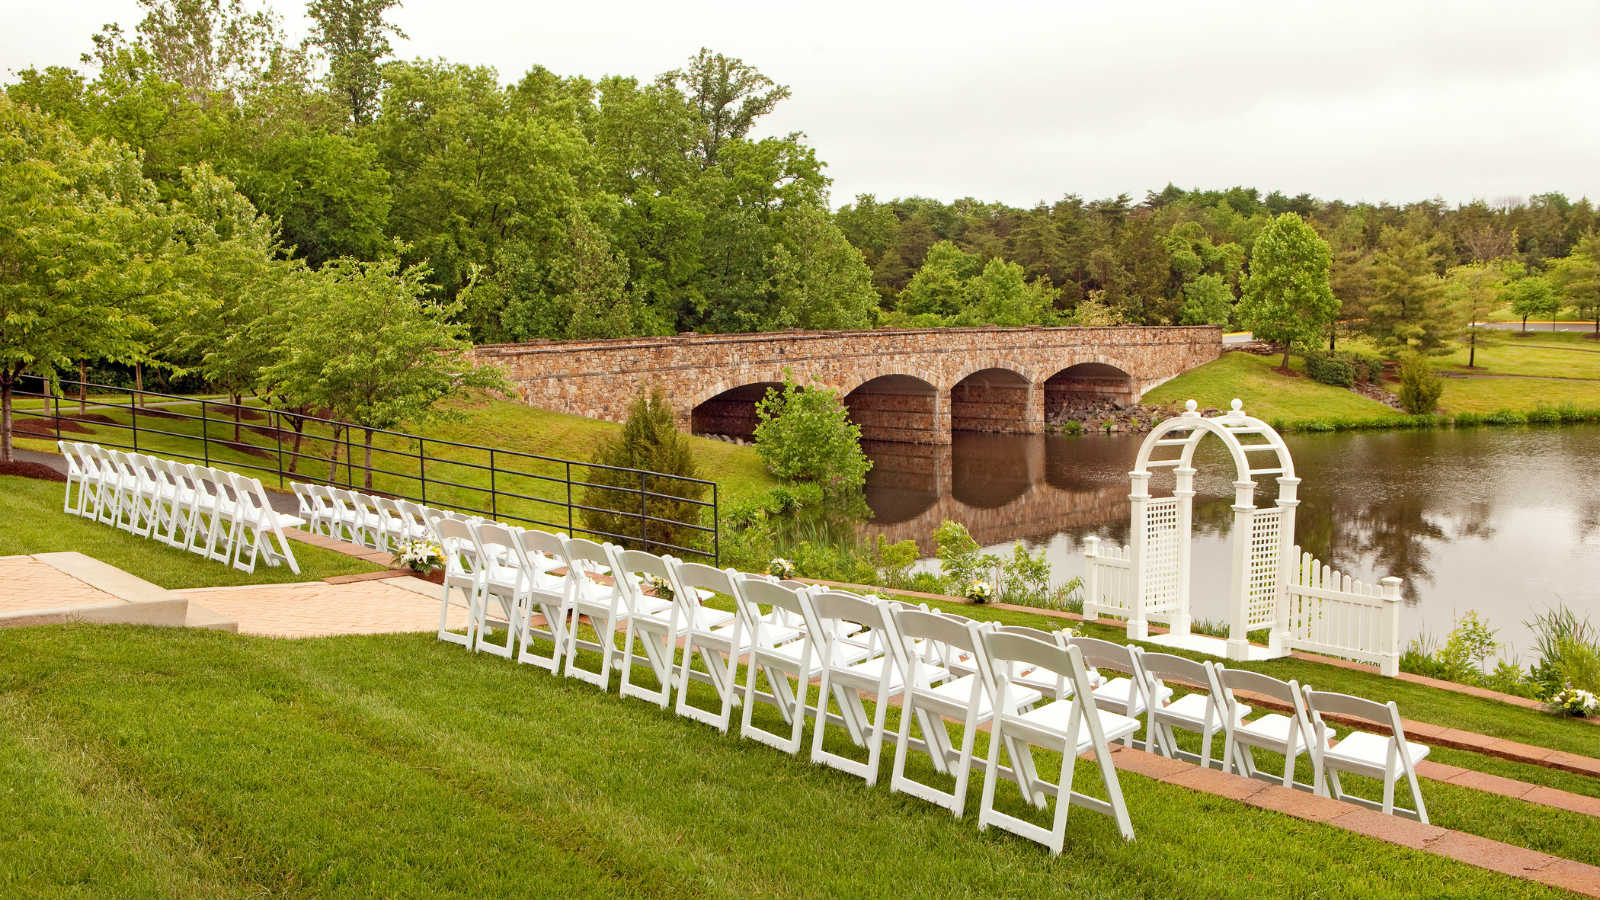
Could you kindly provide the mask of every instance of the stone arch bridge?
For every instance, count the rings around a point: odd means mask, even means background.
[[[789,371],[802,384],[813,383],[839,393],[867,440],[948,445],[952,431],[1039,433],[1056,410],[1095,399],[1135,402],[1148,388],[1220,356],[1222,335],[1216,326],[1119,326],[1115,327],[954,328],[815,332],[799,331],[486,345],[476,348],[478,360],[503,366],[527,404],[612,421],[623,421],[635,396],[655,386],[663,387],[679,412],[680,426],[697,433],[748,436],[754,432],[756,402]]]

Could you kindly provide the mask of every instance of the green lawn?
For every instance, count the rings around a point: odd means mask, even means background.
[[[7,895],[560,896],[1137,896],[1240,897],[1559,896],[1541,886],[1125,773],[1121,778],[1138,839],[1124,844],[1106,818],[1075,809],[1064,855],[1056,860],[1036,844],[975,826],[976,781],[964,819],[887,790],[591,687],[415,635],[290,641],[175,629],[55,626],[7,631],[0,649],[0,891]]]
[[[1268,357],[1242,352],[1227,352],[1217,360],[1178,376],[1144,394],[1146,403],[1180,403],[1194,398],[1202,408],[1211,407],[1225,410],[1233,398],[1242,399],[1245,412],[1268,421],[1280,421],[1289,425],[1306,420],[1337,418],[1353,420],[1378,420],[1400,417],[1399,412],[1346,389],[1317,383],[1302,375],[1291,377],[1274,371],[1282,357]]]
[[[429,442],[427,464],[419,469],[415,442],[378,436],[372,461],[374,489],[464,508],[491,510],[499,517],[520,516],[567,531],[567,477],[579,482],[589,478],[587,468],[497,454],[495,462],[502,470],[495,479],[496,496],[490,497],[489,453]],[[580,461],[589,460],[599,445],[622,428],[618,424],[544,410],[505,400],[479,399],[452,405],[448,416],[421,429],[427,438]],[[277,441],[248,427],[268,422],[246,420],[239,442],[261,450],[253,452],[228,446],[236,434],[231,418],[214,418],[204,424],[208,444],[200,443],[201,421],[159,417],[139,411],[140,449],[157,454],[183,454],[208,458],[211,463],[258,476],[270,487],[277,487],[280,464]],[[761,494],[775,484],[751,447],[691,437],[703,478],[718,482],[719,502],[727,504]],[[299,452],[309,457],[298,462],[299,476],[285,474],[284,483],[299,477],[319,480],[328,477],[331,446],[326,430],[312,425]],[[87,422],[88,433],[68,436],[77,439],[131,443],[128,429]],[[354,479],[358,487],[363,483],[361,437],[354,436],[356,460],[353,474],[341,446],[336,480]],[[125,424],[136,415],[125,407],[91,407],[91,411]],[[22,438],[18,445],[32,449],[55,451],[54,440]],[[168,412],[199,415],[199,404],[164,406]],[[287,471],[294,462],[291,442],[286,437],[281,467]],[[582,502],[582,488],[573,488],[572,499]],[[144,429],[170,432],[163,436]]]
[[[301,573],[297,576],[286,567],[257,566],[255,573],[247,573],[99,522],[61,512],[65,484],[12,476],[0,476],[0,556],[76,550],[165,588],[175,589],[243,584],[309,581],[336,575],[373,571],[378,567],[347,556],[298,542],[291,542]]]

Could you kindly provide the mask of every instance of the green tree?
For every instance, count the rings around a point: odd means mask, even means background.
[[[768,263],[777,310],[771,325],[780,328],[794,327],[817,330],[870,328],[874,323],[878,296],[872,285],[871,273],[863,261],[861,252],[851,245],[822,208],[804,206],[785,215],[782,226],[782,240],[773,247]]]
[[[1567,303],[1576,307],[1581,313],[1586,312],[1592,314],[1595,324],[1595,334],[1600,337],[1600,233],[1590,232],[1580,239],[1565,258],[1551,261],[1549,280]]]
[[[209,104],[217,94],[234,99],[267,83],[305,78],[305,55],[288,44],[280,17],[269,8],[249,9],[242,0],[138,0],[146,15],[136,27],[136,38],[130,45],[119,26],[113,24],[94,36],[95,51],[91,57],[103,67],[116,65],[130,46],[141,51],[163,80],[180,85],[192,103]]]
[[[401,5],[399,0],[309,0],[306,11],[312,22],[309,40],[327,55],[329,66],[328,87],[348,104],[350,120],[357,125],[368,124],[376,114],[383,83],[380,62],[391,53],[390,36],[403,39],[407,36],[396,26],[385,19],[385,12]]]
[[[25,373],[48,375],[79,360],[140,358],[147,352],[152,323],[171,300],[170,221],[158,204],[154,185],[141,176],[136,153],[113,142],[83,142],[64,124],[0,93],[0,463],[12,460],[12,401],[17,380]]]
[[[586,480],[597,487],[585,488],[582,501],[584,526],[601,539],[652,552],[676,554],[705,548],[705,533],[696,527],[703,523],[706,507],[701,504],[710,486],[695,480],[701,477],[688,437],[676,429],[674,412],[664,392],[658,388],[635,399],[623,429],[600,446],[591,460],[599,466],[588,468]]]
[[[788,377],[780,388],[771,389],[757,405],[758,423],[754,433],[756,450],[769,472],[786,482],[819,484],[830,510],[842,516],[857,517],[864,509],[862,489],[872,464],[860,447],[860,427],[850,421],[847,409],[834,392],[815,386],[802,387]]]
[[[993,325],[1011,327],[1041,324],[1053,320],[1056,292],[1046,278],[1027,282],[1023,268],[1016,263],[996,258],[989,260],[978,275],[968,281],[964,288],[964,303],[952,323],[958,325]]]
[[[982,262],[978,256],[964,252],[951,241],[942,241],[929,248],[921,265],[899,296],[896,306],[897,310],[907,315],[932,315],[951,320],[961,313],[968,297],[968,282],[981,272]]]
[[[1412,229],[1386,226],[1382,229],[1375,261],[1375,292],[1368,309],[1368,328],[1386,351],[1397,354],[1409,351],[1432,354],[1443,351],[1456,330],[1444,283],[1437,273],[1437,258],[1431,246]]]
[[[1251,253],[1249,277],[1237,310],[1241,323],[1252,330],[1258,338],[1282,343],[1284,347],[1283,368],[1288,369],[1290,351],[1295,343],[1309,345],[1319,341],[1339,310],[1329,284],[1331,252],[1327,243],[1295,213],[1284,213],[1273,220],[1256,239]]]
[[[1546,276],[1526,274],[1506,283],[1502,289],[1501,302],[1510,308],[1514,314],[1521,318],[1523,333],[1527,332],[1527,320],[1534,316],[1555,316],[1560,304],[1554,288]]]
[[[283,356],[263,373],[263,386],[288,404],[324,409],[334,418],[363,429],[364,485],[371,488],[373,432],[423,421],[437,414],[438,403],[474,388],[505,389],[504,377],[496,370],[475,365],[468,359],[463,326],[450,321],[458,306],[428,302],[425,268],[417,266],[404,267],[394,258],[368,263],[342,259],[331,262],[304,280],[308,292],[283,335]],[[336,428],[330,466],[336,467],[340,429]]]
[[[1183,286],[1184,303],[1180,313],[1182,324],[1191,325],[1206,324],[1227,325],[1233,312],[1234,296],[1221,276],[1212,274],[1202,274]]]
[[[1505,272],[1499,262],[1485,262],[1455,267],[1450,271],[1446,291],[1447,299],[1453,307],[1459,331],[1469,348],[1468,368],[1475,367],[1475,354],[1479,344],[1493,339],[1494,333],[1480,326],[1499,302],[1502,289],[1506,282]]]
[[[696,154],[705,168],[719,164],[722,148],[729,142],[745,138],[758,118],[771,112],[778,103],[790,96],[790,88],[778,84],[741,60],[702,48],[685,68],[662,74],[660,82],[680,88],[689,99],[700,126]]]

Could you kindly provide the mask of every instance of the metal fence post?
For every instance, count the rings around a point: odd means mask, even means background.
[[[138,429],[137,408],[135,404],[135,395],[133,390],[129,390],[129,404],[132,434],[132,449],[137,453],[139,448],[138,443]]]
[[[720,566],[720,546],[719,485],[713,481],[712,486],[713,501],[712,506],[712,520],[713,566]]]
[[[574,523],[572,498],[571,461],[565,461],[565,475],[566,507],[568,522],[567,532],[568,536],[572,536]]]
[[[491,517],[498,520],[497,502],[495,449],[489,448],[489,470],[491,502]]]
[[[425,444],[425,440],[419,436],[417,441],[418,447],[419,480],[420,484],[420,502],[426,506],[427,500],[426,487],[427,483],[425,467],[426,455]]]
[[[277,411],[273,411],[271,420],[276,447],[276,458],[278,485],[280,490],[284,488],[283,454],[282,439],[281,414]]]
[[[203,456],[204,464],[209,468],[209,421],[207,415],[207,408],[208,404],[206,400],[200,399],[201,417],[201,432],[203,448]]]
[[[56,391],[52,397],[54,410],[54,415],[55,429],[58,442],[62,440],[60,402],[60,392]]]
[[[641,549],[645,549],[647,542],[647,520],[645,486],[645,472],[639,471],[639,497],[640,519],[639,523],[640,533]]]

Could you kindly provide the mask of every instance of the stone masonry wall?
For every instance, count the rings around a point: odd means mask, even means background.
[[[978,427],[1027,432],[1043,430],[1045,381],[1076,364],[1094,362],[1126,372],[1129,400],[1161,381],[1217,358],[1221,348],[1221,329],[1209,326],[1120,326],[1096,328],[969,328],[770,333],[487,345],[475,349],[478,360],[504,367],[526,404],[613,421],[623,421],[633,397],[658,385],[665,389],[678,411],[682,427],[689,428],[694,408],[726,391],[763,382],[780,382],[788,371],[802,383],[813,382],[844,397],[877,377],[902,375],[922,382],[912,390],[906,378],[897,379],[893,397],[856,398],[864,413],[870,408],[874,438],[941,444],[949,442],[952,391],[967,377],[988,369],[1010,370],[1029,386],[1021,423],[1005,424],[1017,395],[1003,404],[996,392],[963,388],[960,396],[974,400],[984,394],[986,408],[972,407]],[[739,413],[725,407],[716,416],[735,421]],[[1000,384],[985,372],[985,385]]]

